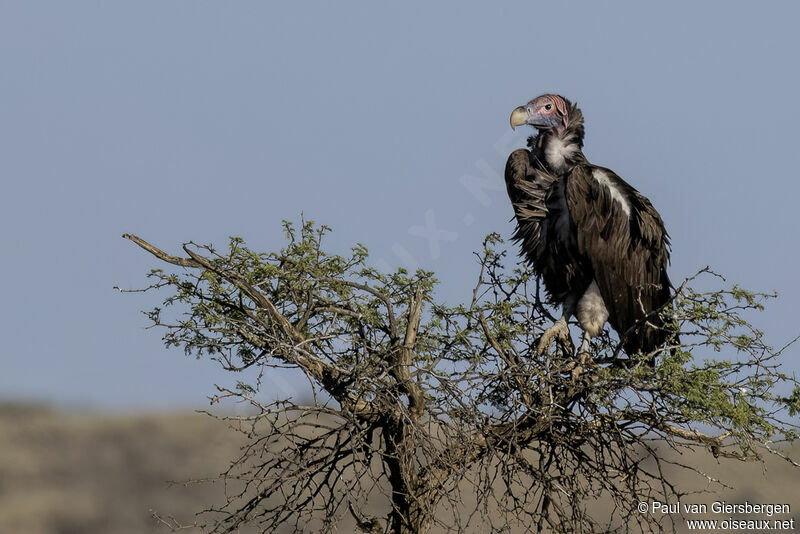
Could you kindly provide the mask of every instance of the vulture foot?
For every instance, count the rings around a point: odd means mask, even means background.
[[[584,331],[582,342],[576,354],[577,360],[575,366],[572,371],[572,377],[575,381],[588,367],[592,367],[596,365],[593,360],[590,349],[590,336]]]
[[[577,380],[584,371],[588,368],[597,365],[593,362],[590,351],[582,345],[577,354],[577,361],[575,366],[571,372],[573,380]]]
[[[565,319],[561,318],[555,322],[552,326],[544,331],[537,344],[537,353],[541,356],[547,353],[551,344],[556,341],[556,347],[571,355],[573,352],[573,348],[567,323]]]

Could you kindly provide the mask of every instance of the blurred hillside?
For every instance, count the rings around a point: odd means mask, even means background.
[[[51,534],[135,534],[170,531],[153,517],[152,510],[190,524],[194,521],[194,513],[221,499],[223,494],[220,485],[206,484],[185,486],[171,485],[167,481],[182,481],[217,475],[235,457],[241,442],[241,435],[228,430],[225,424],[200,414],[145,415],[139,416],[66,413],[36,406],[3,405],[0,409],[0,533]],[[181,532],[199,532],[199,529],[188,529]]]
[[[152,509],[163,516],[173,516],[183,524],[192,524],[195,512],[221,501],[223,493],[221,484],[171,485],[167,482],[212,477],[223,470],[238,453],[243,438],[224,424],[204,415],[191,413],[160,415],[108,415],[69,413],[36,406],[0,405],[0,533],[49,534],[120,534],[165,533],[171,530],[153,518]],[[794,517],[800,509],[800,472],[781,459],[770,458],[763,464],[726,461],[718,463],[707,454],[700,459],[702,470],[710,476],[722,478],[732,487],[726,489],[695,478],[692,485],[696,489],[710,488],[712,494],[683,497],[682,502],[709,504],[713,501],[789,504]],[[678,461],[693,465],[699,459],[683,455]],[[200,530],[188,528],[179,532],[194,534]],[[683,532],[680,519],[676,516],[677,530]]]

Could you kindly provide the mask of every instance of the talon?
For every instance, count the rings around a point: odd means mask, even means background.
[[[561,342],[562,346],[571,353],[572,351],[571,341],[568,327],[566,321],[562,318],[557,321],[549,328],[544,331],[537,345],[537,354],[541,356],[548,352],[550,346],[554,341]]]
[[[587,342],[581,344],[576,356],[577,358],[576,366],[571,372],[573,380],[577,380],[583,372],[585,372],[588,368],[597,366],[593,360],[591,353]]]
[[[572,378],[574,381],[577,380],[584,371],[584,367],[581,365],[576,365],[573,369],[571,373]]]
[[[573,380],[577,380],[583,372],[585,372],[587,368],[596,366],[592,358],[592,355],[590,349],[590,339],[588,335],[584,333],[584,336],[581,345],[578,350],[576,356],[576,363],[571,373]]]

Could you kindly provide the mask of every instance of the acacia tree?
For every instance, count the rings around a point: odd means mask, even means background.
[[[433,273],[423,271],[384,273],[368,266],[366,249],[358,244],[346,257],[326,252],[322,246],[328,228],[304,221],[299,228],[284,222],[287,245],[279,251],[259,254],[234,237],[225,251],[189,243],[178,258],[130,234],[125,236],[171,267],[151,271],[149,290],[166,290],[164,303],[147,314],[153,325],[165,328],[164,343],[200,357],[209,357],[231,372],[257,367],[261,375],[299,369],[307,378],[314,397],[305,403],[289,397],[270,402],[260,400],[260,380],[223,389],[214,397],[242,399],[256,408],[253,416],[229,418],[248,436],[247,445],[224,474],[228,499],[205,515],[208,531],[233,532],[249,524],[263,531],[331,531],[343,521],[354,521],[360,530],[373,533],[418,534],[432,531],[584,532],[661,528],[653,516],[636,511],[639,501],[666,501],[682,496],[664,471],[667,463],[692,471],[694,466],[665,458],[661,444],[677,450],[704,449],[715,456],[735,460],[759,459],[764,453],[784,454],[773,445],[796,437],[791,417],[800,409],[799,385],[780,371],[778,360],[783,349],[771,349],[744,315],[760,308],[768,296],[734,288],[697,291],[690,286],[715,280],[706,270],[677,289],[674,301],[668,307],[669,327],[681,337],[656,354],[625,356],[615,338],[600,336],[592,346],[594,365],[576,374],[571,352],[564,346],[540,357],[535,350],[537,339],[552,320],[533,273],[505,257],[498,235],[490,235],[477,255],[477,280],[464,304],[448,305],[435,301]],[[592,514],[588,506],[599,498],[612,505],[613,517]],[[727,359],[706,358],[714,350]]]

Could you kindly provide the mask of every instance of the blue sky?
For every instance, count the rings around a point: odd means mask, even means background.
[[[304,215],[334,227],[331,246],[340,252],[356,241],[368,246],[379,265],[424,267],[438,272],[441,296],[452,301],[466,295],[476,271],[471,253],[490,230],[510,236],[512,213],[500,181],[506,156],[529,132],[508,130],[510,110],[542,92],[557,92],[580,103],[587,121],[586,155],[595,163],[610,167],[650,198],[662,215],[673,238],[672,279],[679,280],[708,264],[745,288],[779,291],[781,297],[756,319],[777,346],[800,332],[795,303],[798,298],[797,152],[800,84],[797,3],[742,4],[714,2],[463,3],[336,4],[241,2],[3,2],[0,20],[0,243],[4,252],[0,396],[99,409],[168,409],[202,405],[215,383],[232,383],[216,366],[164,349],[140,312],[156,303],[155,295],[122,295],[112,288],[140,286],[155,261],[119,236],[131,231],[172,252],[187,240],[223,244],[229,235],[243,236],[252,247],[266,250],[281,246],[280,220]],[[297,389],[296,382],[277,379],[269,386],[279,392]],[[786,355],[788,369],[798,370],[796,350]]]

